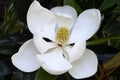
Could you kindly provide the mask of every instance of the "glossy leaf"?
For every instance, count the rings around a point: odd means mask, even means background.
[[[26,17],[27,11],[29,7],[30,3],[34,0],[14,0],[14,4],[15,8],[16,11],[18,16],[19,16],[20,20],[24,22],[25,24],[26,22]]]
[[[115,4],[115,0],[104,0],[101,5],[100,8],[102,10],[103,10],[107,9],[111,7]]]
[[[20,20],[26,24],[27,24],[26,21],[26,17],[28,9],[33,0],[14,0],[14,4],[16,12],[20,19]],[[49,9],[53,7],[54,5],[55,7],[55,2],[52,1],[54,0],[38,0],[42,6]]]
[[[51,0],[51,3],[49,4],[52,4],[51,9],[53,5],[56,6],[63,6],[63,0]]]
[[[120,78],[120,66],[119,68],[115,70],[112,74],[113,75],[111,75],[113,80],[119,80]]]
[[[11,55],[17,52],[19,47],[20,46],[13,44],[9,44],[11,45],[1,45],[0,48],[0,54],[5,55]]]
[[[108,33],[116,35],[120,35],[120,21],[115,21],[111,23],[104,29],[104,33]]]
[[[79,14],[83,11],[82,10],[81,8],[75,0],[64,0],[64,5],[69,5],[75,8],[76,9],[78,14]]]
[[[112,12],[113,14],[113,18],[119,15],[120,13],[120,6],[116,7]],[[120,21],[119,19],[118,21]],[[119,18],[119,17],[118,16],[118,18]]]
[[[36,80],[56,80],[58,76],[52,75],[48,73],[41,68],[40,68],[37,73],[35,79]]]
[[[13,4],[11,4],[7,12],[6,11],[6,15],[5,18],[6,16],[5,20],[0,27],[0,33],[2,34],[6,34],[20,31],[20,30],[23,26],[19,21],[17,16],[15,12]],[[13,30],[14,28],[14,32]],[[19,26],[18,27],[18,25],[19,25]],[[15,28],[16,28],[16,29],[15,30]]]
[[[94,45],[101,44],[109,40],[114,39],[120,39],[120,35],[116,36],[110,37],[107,37],[98,39],[90,41],[87,42],[87,45]]]
[[[120,0],[115,0],[118,5],[119,7],[120,5]]]
[[[20,34],[6,35],[0,35],[0,54],[8,56],[9,55],[11,55],[17,52],[20,46],[27,40],[31,38],[31,36],[24,33],[25,34],[21,33],[23,34],[18,33]]]

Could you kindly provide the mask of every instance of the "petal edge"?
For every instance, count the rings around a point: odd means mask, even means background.
[[[73,67],[71,70],[69,70],[70,75],[76,79],[81,79],[89,77],[95,74],[97,70],[97,68],[98,62],[97,57],[94,52],[88,49],[87,48],[83,56],[84,57],[82,57],[78,60],[72,63]]]
[[[25,42],[20,48],[18,52],[18,53],[15,54],[11,57],[13,65],[19,69],[24,72],[32,72],[38,69],[39,67],[40,69],[40,65],[35,55],[38,54],[39,54],[39,53],[35,47],[34,48],[33,41],[31,40],[29,40]]]
[[[98,30],[100,26],[101,20],[101,15],[99,10],[97,9],[89,9],[87,10],[86,10],[81,13],[76,21],[76,22],[72,30],[70,38],[72,42],[77,42],[87,40],[93,36]],[[78,36],[73,36],[75,35],[80,35]]]

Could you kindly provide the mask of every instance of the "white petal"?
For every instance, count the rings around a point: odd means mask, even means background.
[[[55,48],[57,45],[53,42],[48,42],[43,39],[43,38],[47,38],[51,40],[51,38],[49,38],[43,34],[41,33],[39,34],[34,34],[33,36],[33,40],[34,44],[40,53],[42,54],[53,48]]]
[[[71,64],[63,57],[62,50],[58,49],[56,50],[55,50],[52,52],[44,54],[38,55],[37,56],[38,60],[40,61],[41,65],[43,68],[44,69],[49,73],[55,75],[63,74],[64,73],[70,69],[72,68]]]
[[[69,70],[70,75],[75,78],[78,79],[86,78],[91,76],[95,74],[97,70],[97,68],[98,62],[97,57],[94,52],[88,49],[87,49],[84,54],[83,57],[82,57],[78,60],[72,63],[73,67],[71,70]]]
[[[27,72],[31,72],[36,70],[41,67],[40,66],[40,65],[36,57],[36,54],[40,54],[36,49],[34,46],[33,41],[31,40],[29,40],[23,44],[19,50],[18,53],[14,54],[11,59],[12,59],[12,62],[14,66],[15,66],[22,71]]]
[[[68,56],[68,60],[71,62],[73,62],[78,59],[83,55],[86,48],[86,42],[85,41],[80,43],[75,43],[73,47],[67,46],[64,47],[64,49]]]
[[[63,27],[68,27],[70,30],[72,26],[73,26],[74,22],[75,21],[77,17],[77,13],[75,9],[73,7],[69,6],[64,6],[62,7],[58,6],[60,7],[55,7],[50,10],[55,14],[56,14],[57,19],[58,23],[58,27],[59,27],[63,26],[61,27],[65,26]]]
[[[34,34],[34,33],[38,33],[42,31],[42,32],[46,33],[46,34],[51,36],[55,34],[56,20],[56,18],[53,13],[48,10],[40,5],[38,1],[36,0],[34,0],[30,6],[27,14],[27,22],[29,30]]]
[[[101,17],[100,11],[97,9],[89,9],[87,10],[86,10],[79,15],[78,19],[77,19],[75,24],[72,30],[70,39],[72,40],[70,41],[76,42],[77,41],[86,40],[93,36],[99,28],[100,27]]]
[[[61,6],[52,8],[51,11],[55,14],[59,16],[69,17],[74,19],[74,21],[77,17],[77,13],[75,9],[73,7],[69,6],[65,5],[67,6],[62,6],[64,7]]]

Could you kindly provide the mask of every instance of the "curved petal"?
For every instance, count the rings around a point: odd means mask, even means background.
[[[55,48],[57,46],[54,42],[50,41],[52,42],[48,42],[45,40],[43,39],[45,38],[52,39],[50,38],[49,38],[43,34],[41,33],[37,34],[34,34],[33,36],[33,40],[34,44],[40,53],[42,54],[53,48]]]
[[[48,10],[40,5],[38,1],[36,0],[34,0],[30,6],[28,11],[27,14],[27,22],[29,30],[34,34],[37,33],[43,32],[50,36],[54,36],[55,32],[56,22],[56,18],[53,13]]]
[[[81,57],[83,56],[81,55],[83,55],[86,48],[86,41],[85,41],[81,43],[75,43],[73,47],[69,46],[65,46],[64,49],[66,53],[68,56],[68,60],[71,62],[73,62]]]
[[[34,46],[33,41],[31,40],[29,40],[23,44],[20,48],[18,52],[19,53],[14,54],[11,59],[12,59],[12,62],[14,66],[15,66],[22,71],[27,72],[31,72],[36,70],[41,67],[40,66],[40,65],[36,57],[36,54],[40,54]]]
[[[63,56],[62,51],[61,49],[55,49],[54,51],[49,53],[38,55],[37,56],[38,59],[40,63],[43,68],[44,69],[49,73],[55,75],[63,74],[64,73],[73,67],[71,65]]]
[[[76,42],[77,40],[77,42],[82,40],[86,40],[93,36],[99,28],[100,27],[101,17],[100,11],[97,9],[90,9],[86,10],[79,15],[78,19],[77,19],[75,24],[72,30],[71,34],[70,38],[71,36],[70,40],[71,38],[71,41]]]
[[[55,14],[56,14],[57,19],[58,23],[58,27],[62,27],[60,26],[64,27],[68,27],[70,30],[73,25],[77,17],[77,13],[75,9],[73,7],[69,6],[64,6],[62,7],[58,6],[60,7],[55,7],[50,10]]]
[[[78,60],[72,63],[73,67],[70,71],[69,69],[69,72],[71,76],[77,79],[80,79],[92,76],[93,75],[96,73],[97,69],[98,62],[97,57],[94,52],[88,49],[87,48],[83,56],[84,57],[82,57]]]
[[[69,6],[65,5],[67,6],[62,6],[64,7],[61,6],[52,8],[51,11],[55,14],[61,16],[69,17],[74,19],[75,21],[77,17],[77,12],[76,11],[73,7]]]

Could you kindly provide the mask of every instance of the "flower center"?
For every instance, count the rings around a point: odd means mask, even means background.
[[[70,33],[68,29],[65,27],[62,27],[58,28],[58,29],[56,33],[56,40],[58,44],[58,46],[62,46],[68,41]]]

